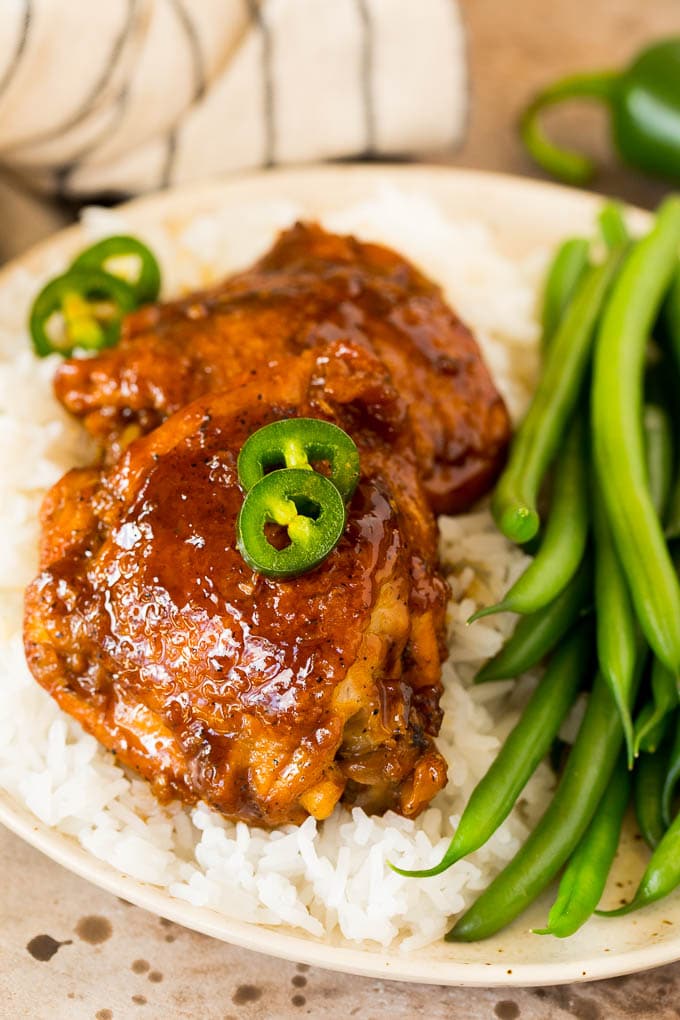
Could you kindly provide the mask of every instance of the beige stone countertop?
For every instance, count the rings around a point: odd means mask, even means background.
[[[590,984],[526,989],[469,989],[405,984],[350,976],[274,959],[229,946],[156,917],[82,881],[0,828],[0,872],[3,881],[0,932],[0,1017],[4,1020],[199,1020],[414,1020],[632,1020],[671,1020],[680,1016],[680,964],[637,975]]]
[[[0,828],[0,1020],[128,1020],[192,1018],[199,1020],[287,1020],[300,1017],[408,1020],[421,1016],[434,1020],[568,1020],[669,1020],[680,1016],[680,964],[634,976],[591,984],[533,989],[483,990],[407,985],[348,976],[275,960],[227,945],[179,927],[130,905],[78,879]],[[618,65],[646,41],[680,29],[680,0],[461,0],[467,24],[474,96],[469,133],[464,148],[446,163],[539,176],[521,150],[513,128],[519,108],[537,86],[563,73]],[[657,203],[665,188],[618,166],[609,154],[602,112],[575,106],[552,116],[557,138],[575,141],[604,160],[595,188],[648,207]],[[10,202],[8,191],[0,184],[0,211],[3,221],[0,256],[19,250],[63,221],[63,215],[36,207],[28,198]]]

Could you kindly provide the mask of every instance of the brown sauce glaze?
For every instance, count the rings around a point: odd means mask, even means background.
[[[391,807],[415,816],[445,782],[446,768],[432,741],[439,728],[440,667],[446,587],[437,569],[435,524],[419,481],[408,417],[381,364],[369,351],[342,342],[318,356],[310,351],[229,391],[201,398],[131,445],[112,468],[71,471],[50,493],[43,509],[42,572],[26,593],[26,654],[35,676],[89,731],[149,779],[160,798],[178,795],[190,802],[202,798],[228,816],[270,825],[328,815],[340,797],[375,811]],[[362,475],[340,544],[316,570],[287,582],[252,573],[236,548],[235,522],[243,499],[236,473],[237,454],[249,434],[268,422],[298,415],[329,418],[348,430],[360,448]]]

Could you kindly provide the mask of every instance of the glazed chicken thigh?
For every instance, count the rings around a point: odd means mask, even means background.
[[[214,288],[171,303],[148,306],[126,320],[121,344],[93,358],[67,360],[56,374],[56,393],[69,410],[85,419],[86,427],[103,442],[111,462],[131,438],[150,430],[193,398],[234,385],[252,365],[274,367],[289,355],[346,340],[378,355],[408,406],[421,477],[434,512],[459,512],[487,490],[502,464],[510,430],[506,409],[488,374],[472,334],[444,302],[440,289],[398,254],[384,247],[328,233],[315,224],[298,224],[282,234],[270,252],[249,269]]]
[[[129,336],[119,350],[62,372],[60,386],[99,379],[80,409],[98,415],[96,430],[110,435],[124,426],[123,391],[145,428],[171,415],[153,431],[128,444],[112,467],[71,470],[50,492],[43,507],[41,571],[26,596],[25,643],[29,665],[40,684],[124,763],[144,774],[161,798],[201,799],[230,817],[269,826],[329,816],[338,800],[376,810],[394,809],[415,816],[445,783],[446,764],[432,742],[440,726],[439,697],[446,586],[437,569],[436,527],[420,481],[408,411],[370,345],[335,339],[346,327],[320,314],[324,351],[314,340],[309,309],[283,327],[282,307],[301,307],[291,282],[281,281],[281,302],[266,265],[199,303],[193,317],[188,304],[143,313],[156,331]],[[235,522],[243,497],[236,474],[236,456],[249,434],[269,422],[301,415],[335,421],[354,438],[361,456],[361,477],[339,545],[316,570],[292,580],[271,579],[251,571],[236,548]],[[236,343],[246,344],[244,315],[252,316],[255,302],[254,343],[265,347],[270,328],[274,336],[269,368],[262,353],[234,355]],[[318,303],[310,288],[306,299],[317,309],[330,300],[321,281]],[[151,351],[153,336],[171,352],[165,360]],[[116,411],[104,422],[103,404],[106,393]],[[204,311],[224,302],[212,325]],[[236,365],[258,365],[236,381]],[[403,287],[384,269],[385,287]],[[160,396],[151,408],[144,405],[155,386]],[[209,391],[173,414],[196,391]],[[131,392],[124,387],[130,370],[137,380]],[[295,357],[284,352],[291,346],[305,351]]]

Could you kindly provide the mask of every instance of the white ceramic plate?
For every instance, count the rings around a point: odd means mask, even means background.
[[[0,822],[66,868],[119,896],[185,926],[250,949],[319,966],[369,976],[446,985],[538,985],[597,979],[636,971],[680,959],[680,895],[631,916],[614,920],[593,918],[578,935],[563,941],[531,935],[530,930],[546,918],[548,897],[494,939],[471,945],[449,945],[442,942],[412,954],[333,946],[305,935],[233,921],[171,897],[167,892],[122,875],[84,851],[74,840],[43,825],[24,808],[0,791]],[[591,231],[594,213],[601,200],[595,196],[512,177],[432,168],[343,166],[275,172],[177,190],[138,200],[125,207],[126,220],[142,233],[159,222],[180,227],[189,217],[217,209],[239,211],[265,201],[284,199],[297,203],[311,216],[324,214],[373,194],[379,181],[391,181],[401,188],[428,194],[450,215],[480,220],[494,231],[498,245],[510,255],[521,255],[543,245],[552,245],[568,234]],[[631,831],[624,838],[610,888],[610,902],[630,893],[642,869],[643,854]],[[83,246],[79,227],[63,231],[22,258],[18,264],[37,271]],[[0,273],[0,287],[15,267],[16,262]]]

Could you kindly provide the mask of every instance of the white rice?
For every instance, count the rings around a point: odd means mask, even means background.
[[[18,269],[0,292],[0,462],[2,466],[0,569],[0,786],[47,824],[67,833],[89,852],[129,876],[169,889],[172,895],[232,917],[261,924],[287,926],[336,943],[349,942],[411,950],[435,940],[513,854],[544,807],[553,783],[549,768],[540,767],[514,812],[484,848],[436,880],[405,880],[388,869],[388,860],[409,868],[429,867],[441,858],[473,786],[487,770],[537,676],[475,688],[469,682],[483,661],[497,651],[514,623],[507,614],[467,627],[465,620],[480,605],[498,599],[526,564],[525,556],[496,533],[487,509],[440,521],[442,557],[454,592],[448,611],[449,657],[444,667],[444,722],[438,744],[449,764],[449,786],[416,822],[391,814],[379,818],[340,808],[325,824],[313,821],[271,833],[227,821],[208,807],[159,806],[144,782],[125,770],[53,702],[28,674],[21,642],[21,591],[37,570],[38,509],[45,490],[75,463],[86,463],[90,452],[83,430],[63,412],[50,391],[56,360],[37,361],[31,353],[24,325],[27,307],[43,280]],[[534,311],[542,254],[519,264],[501,255],[488,232],[477,223],[449,220],[425,197],[383,187],[373,199],[326,218],[325,226],[396,246],[444,286],[449,300],[476,331],[484,354],[515,417],[525,405],[536,370],[537,327]],[[233,212],[198,217],[179,231],[159,226],[145,236],[161,259],[168,296],[244,265],[269,246],[276,230],[301,214],[291,203],[267,203],[240,211],[237,231]],[[83,218],[90,237],[131,231],[120,213],[92,208]]]

